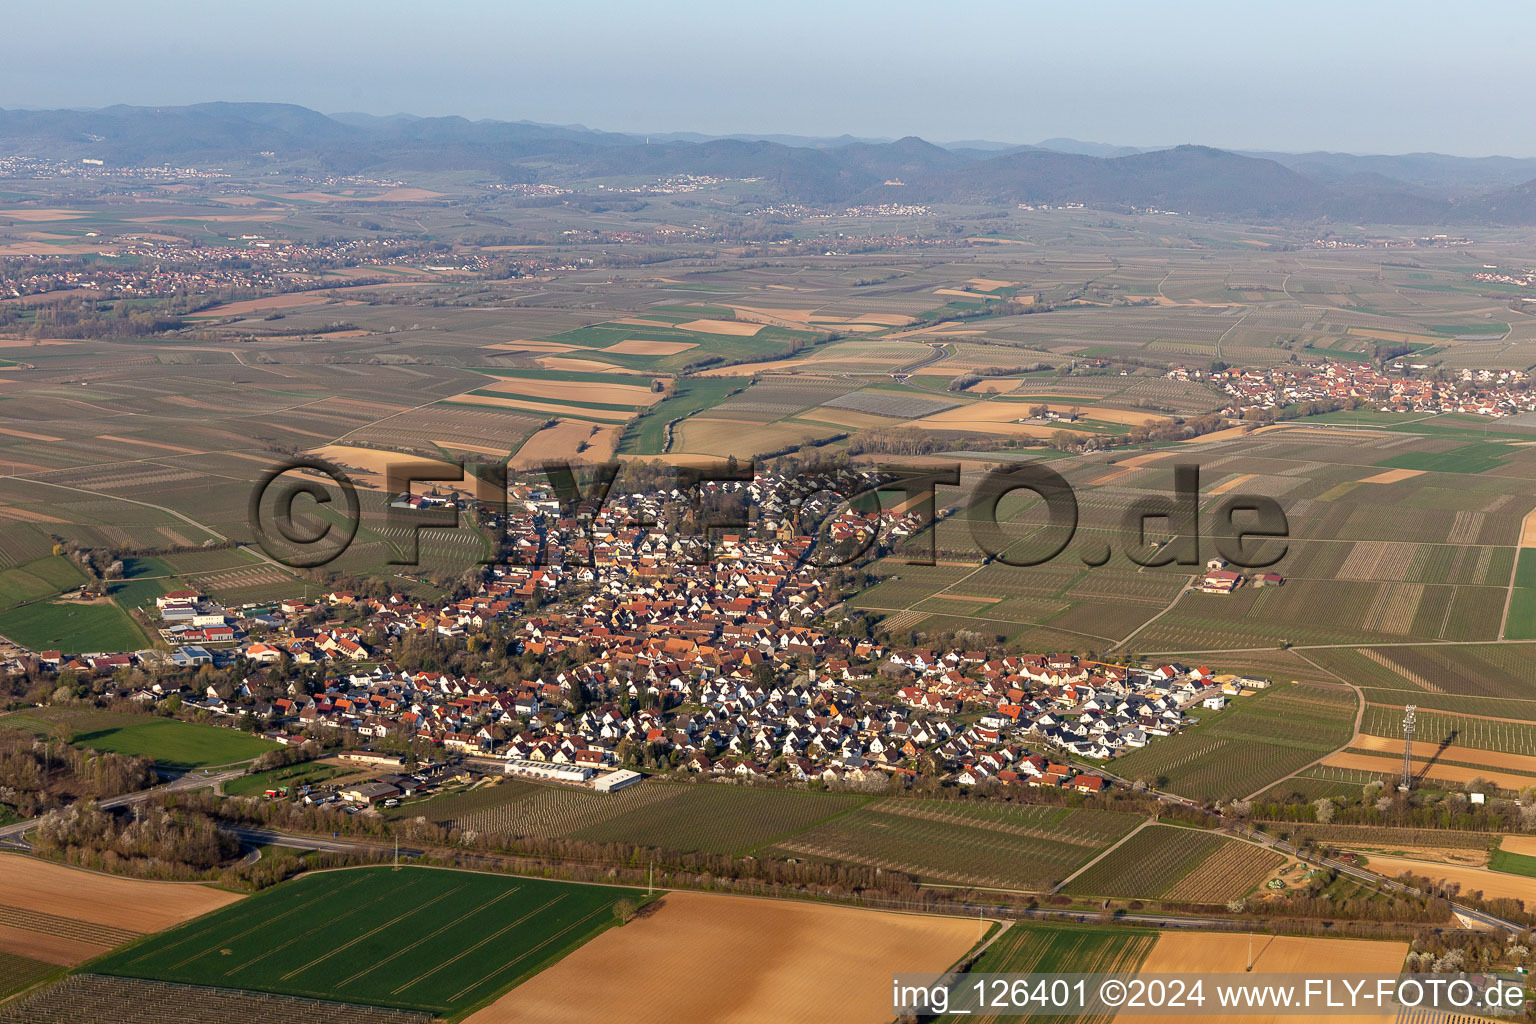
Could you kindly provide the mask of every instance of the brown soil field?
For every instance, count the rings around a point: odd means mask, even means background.
[[[72,255],[87,255],[100,253],[103,248],[101,244],[72,244],[64,245],[43,241],[19,241],[0,246],[0,256]]]
[[[215,316],[233,316],[306,305],[327,303],[331,300],[322,294],[309,292],[295,292],[261,298],[228,303],[207,308],[193,315],[198,317]]]
[[[1192,438],[1184,439],[1182,443],[1192,444],[1226,440],[1258,432],[1247,426],[1234,426],[1202,435]]]
[[[155,448],[185,454],[202,454],[202,450],[141,439],[128,438],[115,435],[106,434],[97,436],[98,439],[137,446]]]
[[[653,355],[672,355],[698,346],[696,342],[672,342],[637,339],[627,339],[600,350],[622,354]]]
[[[342,467],[358,486],[378,490],[385,489],[388,466],[400,463],[439,462],[422,456],[341,444],[332,444],[313,449],[306,453],[331,461]],[[493,501],[500,499],[494,488],[486,488],[486,493],[476,495],[482,500]],[[458,486],[467,489],[472,483],[481,488],[480,481],[466,471],[464,482]],[[440,462],[446,472],[452,473],[456,467],[446,462]],[[450,481],[439,485],[445,488],[453,486]]]
[[[910,421],[909,426],[940,430],[969,430],[988,433],[1002,433],[1034,437],[1050,437],[1058,432],[1081,433],[1065,425],[1036,425],[1015,422],[1028,416],[1028,409],[1019,407],[1013,403],[986,402],[968,404]]]
[[[899,418],[887,417],[869,413],[823,407],[817,407],[800,414],[797,419],[856,429],[866,429],[889,425],[899,422]]]
[[[1089,482],[1096,486],[1104,484],[1135,471],[1152,462],[1176,454],[1171,451],[1160,451],[1130,457],[1115,464],[1112,468],[1118,470],[1109,475]]]
[[[62,523],[66,521],[43,513],[20,508],[15,506],[7,506],[0,509],[0,514],[10,519],[28,522]],[[8,462],[3,463],[8,467],[22,465]]]
[[[1440,755],[1443,759],[1536,775],[1536,756],[1484,750],[1453,744]],[[1387,753],[1400,757],[1403,752],[1404,742],[1401,738],[1383,737],[1360,734],[1351,741],[1350,746]],[[1421,741],[1418,748],[1421,752],[1433,747]]]
[[[1494,871],[1483,868],[1438,863],[1391,856],[1368,856],[1367,868],[1390,878],[1405,872],[1459,884],[1463,892],[1480,890],[1488,897],[1516,898],[1526,901],[1527,906],[1536,905],[1536,878]]]
[[[1006,379],[998,379],[996,380],[983,380],[966,388],[967,393],[980,394],[988,394],[1007,393],[1019,389],[1023,382],[1018,380]]]
[[[158,882],[117,877],[79,870],[18,855],[0,853],[0,904],[145,933],[160,931],[241,899],[238,895],[193,883]]]
[[[1254,479],[1255,474],[1242,474],[1220,484],[1206,492],[1208,496],[1217,496],[1225,494],[1233,490],[1249,480]]]
[[[1424,471],[1405,469],[1392,469],[1361,480],[1360,483],[1383,484],[1394,483],[1413,478],[1424,474]]]
[[[105,953],[112,946],[45,934],[11,926],[0,926],[0,952],[23,956],[60,966],[72,966]]]
[[[14,209],[10,210],[0,210],[0,217],[29,223],[68,220],[89,216],[85,211],[58,209]]]
[[[0,428],[0,434],[34,440],[49,442],[57,442],[63,440],[60,437],[23,431],[7,428]]]
[[[576,351],[578,346],[546,341],[518,340],[491,344],[483,347],[491,349],[502,350],[540,352],[561,352]]]
[[[586,372],[601,372],[612,373],[617,375],[636,372],[623,367],[593,360],[558,356],[539,356],[534,359],[539,365],[550,369]]]
[[[578,409],[572,406],[537,402],[523,397],[510,395],[505,397],[465,394],[452,397],[454,403],[491,406],[514,410],[559,416],[579,416],[590,419],[616,423],[625,422],[631,415],[621,410],[600,410]]]
[[[538,466],[546,459],[600,461],[611,459],[622,431],[619,426],[604,426],[580,420],[560,420],[556,425],[536,432],[523,444],[511,461],[512,469],[524,469]],[[587,444],[585,450],[577,451],[583,443]]]
[[[1253,937],[1254,972],[1259,973],[1335,973],[1343,963],[1353,972],[1364,973],[1397,974],[1409,949],[1408,942],[1257,935]],[[1248,965],[1248,943],[1245,936],[1228,933],[1169,932],[1161,935],[1138,971],[1142,974],[1164,974],[1198,972],[1244,974]],[[1330,1015],[1328,1021],[1393,1021],[1394,1014]],[[1136,1015],[1118,1018],[1138,1022],[1182,1022],[1188,1018],[1176,1015]],[[1276,1015],[1242,1015],[1245,1024],[1296,1021],[1299,1017]]]
[[[648,384],[628,383],[618,380],[611,382],[578,382],[547,380],[521,380],[513,378],[501,378],[484,390],[533,396],[553,400],[564,399],[575,401],[642,406],[647,406],[661,399],[662,395],[651,390]]]
[[[1536,783],[1536,775],[1515,774],[1505,771],[1440,764],[1429,765],[1427,759],[1414,757],[1415,773],[1424,773],[1427,766],[1427,777],[1451,782],[1464,783],[1480,778],[1504,789],[1519,790]],[[1401,757],[1361,754],[1335,753],[1323,761],[1324,765],[1378,773],[1396,777],[1401,771]]]
[[[717,320],[711,319],[699,319],[677,324],[677,328],[681,330],[721,335],[750,337],[759,332],[764,325],[749,322]]]
[[[580,1024],[614,1017],[617,1006],[631,1024],[665,1024],[708,1020],[718,1024],[837,1021],[841,1024],[885,1024],[892,1016],[890,986],[893,972],[942,972],[969,949],[978,936],[975,920],[886,913],[815,904],[690,893],[669,893],[657,909],[622,927],[611,929],[467,1020],[466,1024]],[[665,950],[666,979],[657,984],[657,953]]]

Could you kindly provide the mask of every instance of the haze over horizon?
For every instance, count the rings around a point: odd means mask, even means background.
[[[573,12],[472,2],[429,12],[394,0],[313,7],[282,0],[252,10],[164,0],[147,11],[88,2],[13,10],[0,52],[0,106],[33,108],[180,105],[224,99],[294,103],[317,110],[580,124],[605,131],[925,138],[937,142],[981,139],[1024,144],[1061,136],[1123,146],[1160,147],[1184,142],[1247,151],[1536,156],[1536,131],[1502,99],[1522,94],[1523,43],[1536,15],[1514,3],[1489,3],[1444,20],[1426,3],[1329,5],[1311,0],[1287,6],[1283,19],[1208,2],[1186,5],[1175,14],[1111,0],[1090,24],[1062,10],[981,0],[941,19],[918,3],[781,4],[774,23],[794,29],[763,33],[751,13],[682,4],[650,16],[609,0]],[[207,71],[216,65],[223,81],[214,89]]]

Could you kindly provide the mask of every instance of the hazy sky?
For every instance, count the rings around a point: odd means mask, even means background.
[[[1524,110],[1536,6],[1491,0],[1475,5],[1341,1],[1100,3],[915,2],[631,3],[596,0],[579,3],[405,3],[392,0],[88,3],[7,4],[0,40],[0,107],[167,105],[219,99],[293,102],[320,110],[523,119],[628,131],[769,132],[1031,142],[1059,135],[1129,145],[1200,143],[1231,148],[1536,156],[1536,122]]]

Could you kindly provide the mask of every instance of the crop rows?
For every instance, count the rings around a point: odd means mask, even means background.
[[[1422,743],[1426,749],[1443,742],[1451,742],[1456,747],[1466,747],[1484,750],[1536,756],[1536,724],[1526,722],[1465,717],[1447,713],[1421,710],[1416,715],[1416,747]],[[1374,736],[1401,737],[1403,712],[1401,708],[1372,705],[1367,707],[1361,731]],[[1454,761],[1454,752],[1446,755]]]
[[[60,970],[53,964],[6,952],[0,952],[0,999],[19,991]]]
[[[1165,826],[1151,826],[1138,833],[1067,885],[1067,892],[1086,896],[1151,899],[1166,898],[1202,866],[1207,859],[1223,851],[1225,845],[1233,841],[1209,832]],[[1195,886],[1203,891],[1204,882]]]
[[[323,1020],[330,1024],[426,1024],[433,1018],[426,1013],[275,995],[263,993],[86,974],[75,975],[19,1003],[0,1010],[0,1024],[289,1024],[294,1021]]]
[[[0,905],[0,925],[43,934],[109,946],[115,946],[131,941],[139,936],[140,932],[80,920],[12,906]]]
[[[1105,844],[1087,845],[1001,831],[987,823],[961,824],[958,817],[934,822],[869,807],[848,814],[777,844],[781,850],[962,883],[1041,890],[1048,888],[1093,856]]]

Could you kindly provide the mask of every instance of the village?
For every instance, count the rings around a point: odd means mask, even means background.
[[[1386,373],[1367,362],[1325,362],[1264,368],[1204,370],[1182,366],[1173,367],[1164,376],[1180,381],[1208,381],[1233,399],[1222,411],[1229,416],[1275,410],[1307,402],[1357,402],[1368,408],[1407,413],[1458,413],[1498,418],[1536,411],[1536,391],[1531,390],[1531,376],[1519,369],[1462,369],[1447,377],[1412,375],[1432,370],[1428,364],[1399,359],[1389,362]]]
[[[1089,767],[1192,726],[1191,706],[1218,712],[1231,697],[1270,685],[1260,678],[1218,678],[1207,668],[1163,665],[1144,668],[1049,654],[897,646],[848,631],[830,575],[808,557],[816,541],[795,524],[834,499],[824,494],[793,505],[789,479],[761,475],[751,482],[705,484],[707,498],[750,498],[763,511],[750,531],[720,535],[707,562],[666,524],[675,513],[678,492],[614,495],[599,511],[567,516],[545,486],[515,483],[505,529],[513,560],[490,567],[477,593],[437,607],[398,594],[370,598],[347,590],[231,610],[190,589],[169,592],[155,602],[167,651],[68,656],[39,651],[41,667],[82,678],[154,668],[147,683],[121,695],[130,701],[258,730],[285,746],[316,737],[353,748],[429,749],[472,760],[481,769],[610,791],[641,778],[629,768],[877,790],[921,775],[964,786],[1002,784],[1098,791],[1107,781]],[[482,648],[493,634],[535,670],[510,683],[441,671],[401,668],[389,653],[408,637]],[[917,513],[844,511],[829,517],[826,534],[833,542],[873,529],[893,543],[922,529]],[[251,674],[230,688],[195,684],[202,665]],[[1236,576],[1211,565],[1204,586]],[[363,802],[399,797],[376,788]]]

